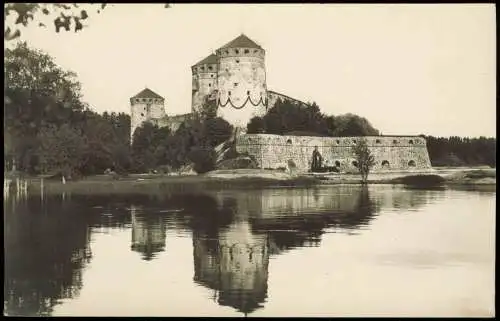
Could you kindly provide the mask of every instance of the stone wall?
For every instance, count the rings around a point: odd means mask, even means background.
[[[261,116],[266,113],[265,101],[267,97],[265,61],[265,53],[262,49],[246,48],[226,48],[228,49],[218,49],[217,54],[219,58],[217,85],[217,98],[218,102],[217,115],[223,118],[236,127],[246,128],[249,120],[255,116]]]
[[[177,130],[183,122],[191,118],[192,114],[188,112],[188,114],[177,115],[173,116],[166,116],[162,118],[156,119],[152,119],[151,122],[159,127],[169,127],[172,132],[178,131]]]
[[[378,136],[356,137],[324,137],[302,136],[287,136],[263,134],[248,134],[239,136],[236,140],[236,149],[238,153],[247,153],[255,158],[260,168],[279,168],[291,160],[295,163],[299,171],[308,171],[311,166],[312,154],[316,145],[324,160],[328,161],[331,166],[335,165],[343,171],[356,170],[355,157],[352,150],[356,142],[363,138],[367,141],[370,150],[375,158],[375,164],[372,171],[380,171],[401,170],[405,171],[427,169],[431,167],[425,139],[417,136]]]
[[[131,136],[132,138],[136,128],[141,126],[145,122],[154,119],[163,118],[165,115],[165,103],[164,99],[146,98],[135,98],[131,100]]]
[[[288,96],[274,91],[273,91],[268,90],[268,103],[267,108],[268,110],[272,108],[280,98],[283,101],[288,101],[296,103],[300,105],[307,106],[309,105],[301,101]]]
[[[210,94],[213,90],[217,88],[217,64],[205,64],[193,67],[192,80],[192,106],[191,113],[201,113],[203,106],[204,101],[206,96]]]

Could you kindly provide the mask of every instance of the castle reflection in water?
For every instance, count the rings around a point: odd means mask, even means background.
[[[4,291],[4,306],[8,315],[50,315],[53,306],[61,299],[76,296],[81,286],[81,271],[91,259],[90,242],[91,234],[110,228],[131,228],[131,250],[139,253],[143,260],[153,260],[162,252],[167,250],[166,241],[167,229],[178,229],[192,232],[194,263],[194,282],[214,291],[218,304],[231,307],[245,314],[250,313],[263,306],[267,297],[269,257],[299,247],[319,245],[322,234],[329,230],[352,232],[368,227],[381,207],[410,208],[428,203],[436,194],[426,190],[415,191],[380,189],[371,192],[365,187],[353,185],[304,189],[277,189],[211,192],[201,195],[174,195],[158,197],[144,196],[73,197],[46,199],[42,205],[39,198],[30,198],[15,204],[6,204],[5,239],[6,281]]]

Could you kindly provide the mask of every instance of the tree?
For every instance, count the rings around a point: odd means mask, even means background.
[[[286,134],[320,136],[366,136],[379,135],[379,131],[372,126],[367,119],[353,114],[348,114],[336,116],[327,116],[321,113],[319,106],[315,102],[305,105],[286,100],[279,99],[271,109],[262,117],[255,117],[251,119],[247,126],[247,132],[251,134],[259,133],[263,133],[283,135]]]
[[[6,3],[4,6],[4,20],[5,24],[4,31],[4,40],[12,40],[19,37],[22,33],[16,26],[21,24],[25,27],[36,21],[38,27],[46,28],[47,26],[41,17],[46,15],[51,20],[57,33],[62,30],[78,32],[85,27],[84,22],[89,17],[89,13],[87,9],[95,9],[98,14],[108,6],[111,6],[105,3],[91,4],[65,3]],[[162,4],[165,8],[169,8],[170,4]],[[15,14],[11,22],[7,20]]]
[[[26,43],[19,43],[14,49],[6,49],[4,61],[4,131],[5,135],[4,144],[6,151],[19,166],[20,170],[32,170],[31,165],[38,132],[44,125],[53,124],[57,127],[70,121],[75,111],[80,111],[84,109],[84,105],[81,101],[80,84],[76,79],[76,75],[72,72],[63,70],[57,66],[50,56],[40,51],[28,47]]]
[[[368,147],[365,139],[360,139],[357,143],[353,148],[353,151],[355,155],[358,166],[359,171],[361,175],[363,185],[367,182],[367,178],[370,171],[374,164],[374,157]]]

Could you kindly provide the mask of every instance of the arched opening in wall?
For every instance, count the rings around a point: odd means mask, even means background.
[[[254,50],[254,53],[258,53],[258,50]]]
[[[414,144],[414,141],[413,140],[409,140],[409,144]]]
[[[208,86],[211,87],[211,83],[209,83]]]
[[[237,87],[238,85],[238,83],[234,83],[234,87]]]
[[[410,160],[408,163],[408,166],[411,167],[416,167],[416,162],[414,160]]]
[[[239,54],[239,50],[237,49],[234,50],[235,54]]]
[[[244,52],[246,54],[248,54],[250,51],[247,49],[245,49]]]
[[[241,61],[238,59],[236,59],[236,63],[239,63]]]
[[[376,139],[376,143],[379,144],[381,143],[381,140],[380,139]]]
[[[336,167],[340,167],[341,164],[340,161],[336,160],[338,161],[335,161],[335,165]]]
[[[292,140],[290,139],[288,139],[287,142],[287,144],[292,144]]]
[[[356,144],[358,142],[355,140],[353,140],[353,143]]]
[[[358,166],[358,162],[356,161],[352,161],[352,165],[357,168]]]
[[[390,167],[390,163],[386,160],[383,160],[381,164],[382,167],[384,168],[388,168]]]
[[[393,140],[393,144],[397,144],[399,142],[397,140]]]
[[[213,70],[213,67],[212,66],[208,66],[208,68],[209,70]]]
[[[336,140],[336,143],[339,144],[340,144],[340,140]]]

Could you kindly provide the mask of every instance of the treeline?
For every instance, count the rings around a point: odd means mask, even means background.
[[[186,122],[173,134],[168,128],[159,128],[147,123],[135,132],[134,143],[130,145],[130,116],[124,113],[107,113],[99,114],[90,110],[81,100],[81,87],[74,74],[63,70],[55,64],[50,56],[42,52],[28,47],[24,42],[12,49],[6,49],[5,56],[4,146],[5,170],[15,169],[28,174],[60,174],[67,178],[104,173],[108,169],[117,173],[146,172],[165,165],[175,170],[185,165],[194,163],[195,170],[202,172],[213,169],[215,160],[214,147],[227,139],[232,134],[232,127],[225,121],[219,118],[211,117],[204,121],[193,119]]]
[[[281,135],[288,134],[305,135],[328,136],[375,136],[379,135],[379,131],[373,127],[367,119],[353,114],[348,114],[336,116],[331,116],[321,113],[319,106],[314,102],[307,107],[291,101],[279,99],[271,109],[262,117],[255,117],[251,119],[247,127],[247,133],[258,133],[277,134]]]
[[[432,166],[485,166],[496,167],[496,138],[488,138],[484,137],[474,138],[452,136],[448,138],[420,135],[426,139],[428,151]]]

